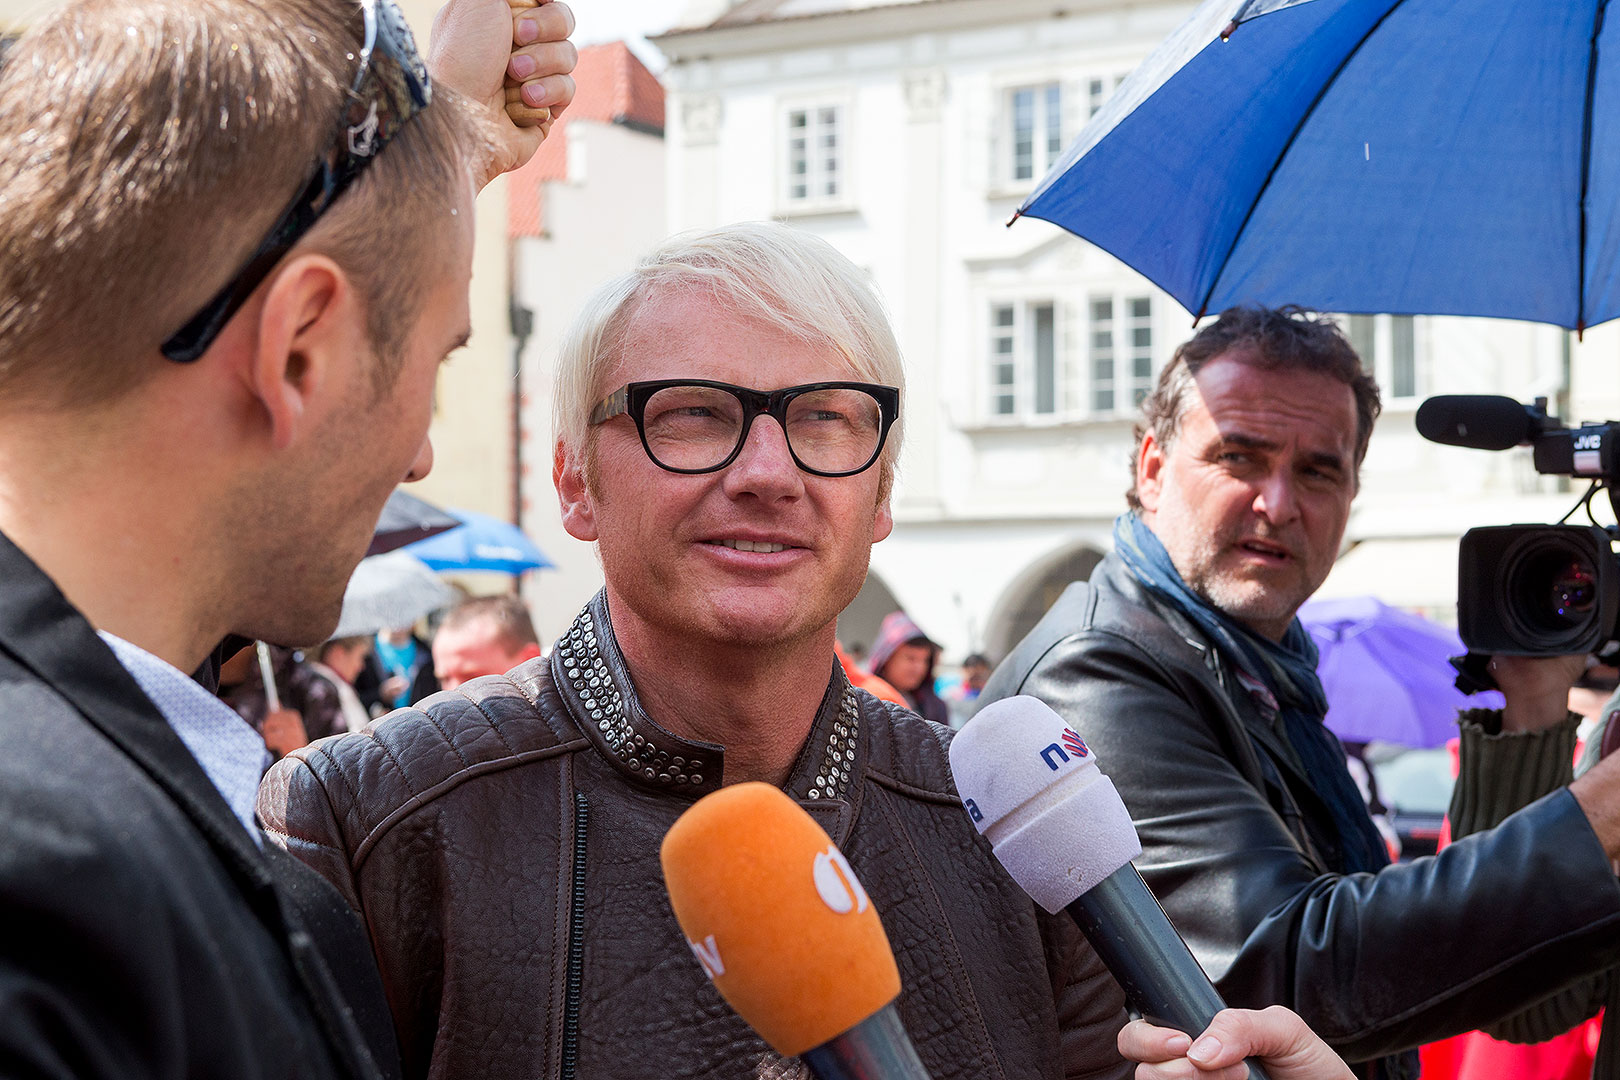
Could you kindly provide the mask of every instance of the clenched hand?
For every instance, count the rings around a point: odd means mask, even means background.
[[[577,61],[577,50],[567,39],[576,25],[570,7],[555,0],[534,4],[524,0],[449,0],[435,18],[427,60],[432,79],[485,107],[498,138],[496,153],[479,185],[530,160],[558,116],[574,98],[575,86],[571,74]]]

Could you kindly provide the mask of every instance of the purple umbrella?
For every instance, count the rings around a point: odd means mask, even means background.
[[[1371,597],[1310,601],[1298,613],[1320,650],[1318,670],[1329,703],[1326,725],[1346,742],[1382,741],[1422,748],[1442,745],[1456,733],[1455,720],[1458,708],[1501,706],[1501,694],[1464,695],[1452,685],[1456,674],[1447,659],[1466,651],[1454,630],[1389,606]]]

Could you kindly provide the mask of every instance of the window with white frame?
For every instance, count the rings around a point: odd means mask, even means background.
[[[1124,79],[1124,75],[1115,75],[1111,79],[1096,77],[1089,79],[1087,83],[1087,95],[1088,117],[1095,116],[1111,94],[1113,90],[1117,88]]]
[[[1150,297],[1116,297],[1112,295],[1092,295],[1088,304],[1088,373],[1090,385],[1090,412],[1101,414],[1131,411],[1137,408],[1151,391],[1154,374],[1153,359],[1152,301]]]
[[[1016,308],[1011,304],[993,306],[991,314],[990,356],[990,412],[997,416],[1011,416],[1017,412]]]
[[[1063,89],[1058,81],[1012,88],[1006,92],[1007,129],[1012,133],[1004,168],[1006,178],[1012,182],[1026,182],[1042,176],[1057,160],[1064,148]]]
[[[785,163],[783,197],[789,207],[841,202],[845,199],[846,169],[844,106],[835,103],[788,107],[785,113]]]
[[[1060,407],[1057,306],[1050,299],[1010,303],[998,303],[991,306],[989,324],[989,414],[994,417],[1055,415]]]
[[[1340,318],[1346,334],[1362,361],[1363,368],[1374,376],[1386,400],[1418,397],[1418,366],[1416,320],[1410,315],[1350,315]]]

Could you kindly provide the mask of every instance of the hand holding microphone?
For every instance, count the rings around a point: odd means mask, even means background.
[[[1118,1044],[1123,1057],[1140,1062],[1135,1080],[1242,1080],[1247,1071],[1242,1058],[1249,1056],[1263,1059],[1273,1080],[1354,1080],[1351,1070],[1296,1014],[1280,1005],[1260,1010],[1224,1009],[1198,1038],[1140,1020],[1132,1021],[1119,1033]]]
[[[818,1080],[929,1080],[892,1006],[900,991],[899,974],[884,929],[862,885],[824,830],[788,796],[766,783],[746,783],[724,788],[695,803],[671,828],[661,847],[661,861],[674,913],[696,957],[723,997],[780,1055],[801,1057]]]
[[[1051,708],[1033,697],[1017,696],[987,705],[957,734],[950,747],[950,765],[965,808],[1006,872],[1048,913],[1068,911],[1123,989],[1132,1008],[1156,1024],[1192,1034],[1203,1031],[1226,1006],[1130,862],[1142,851],[1124,803],[1084,742]],[[1259,1065],[1248,1063],[1251,1080],[1269,1080]]]

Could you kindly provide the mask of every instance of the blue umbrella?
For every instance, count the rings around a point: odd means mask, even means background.
[[[1298,614],[1319,648],[1318,670],[1329,705],[1325,724],[1346,742],[1384,741],[1417,748],[1440,746],[1456,733],[1456,710],[1471,707],[1501,707],[1502,695],[1492,692],[1469,697],[1454,688],[1455,671],[1447,658],[1465,651],[1455,631],[1367,597],[1309,601]]]
[[[464,522],[460,526],[403,548],[435,570],[459,571],[480,570],[517,574],[530,570],[555,566],[518,527],[493,516],[473,511],[450,509],[448,513]]]
[[[1500,0],[1208,0],[1118,88],[1019,211],[1055,223],[1113,253],[1199,315],[1239,303],[1297,304],[1338,312],[1496,316],[1581,328],[1620,316],[1620,19],[1604,21],[1605,0],[1511,3]]]

